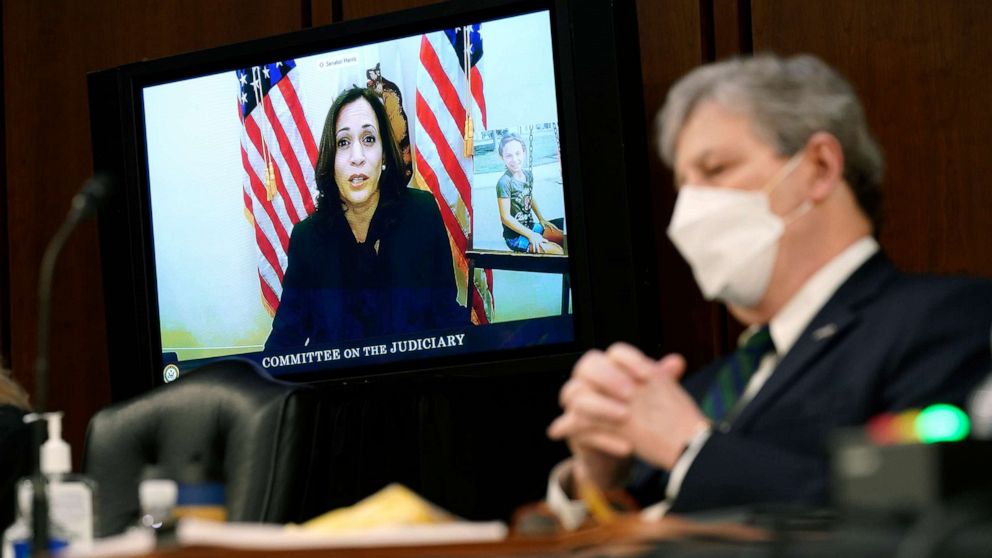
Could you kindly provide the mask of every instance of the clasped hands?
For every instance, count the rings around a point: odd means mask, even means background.
[[[672,468],[689,442],[708,422],[695,402],[678,382],[685,370],[685,360],[679,355],[673,353],[656,362],[629,344],[615,343],[605,351],[591,350],[581,357],[574,367],[570,378],[561,389],[559,398],[564,412],[547,428],[551,439],[566,440],[574,457],[574,477],[593,482],[603,488],[612,488],[623,482],[630,456],[636,455],[647,463],[668,470]]]

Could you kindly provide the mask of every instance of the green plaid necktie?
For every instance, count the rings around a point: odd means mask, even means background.
[[[722,420],[739,400],[751,378],[757,369],[762,358],[770,351],[774,351],[774,345],[767,325],[761,328],[752,335],[730,356],[725,364],[717,373],[713,384],[709,389],[702,403],[702,412],[714,422]]]

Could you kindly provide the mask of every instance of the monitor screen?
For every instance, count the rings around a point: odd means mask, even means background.
[[[164,381],[208,360],[235,355],[251,358],[278,377],[319,370],[348,375],[367,366],[572,343],[575,339],[569,280],[567,199],[569,186],[563,172],[556,63],[550,11],[540,10],[287,58],[260,58],[222,71],[143,85],[139,96],[154,266],[154,290]]]
[[[645,137],[635,3],[606,0],[477,0],[443,3],[94,72],[88,76],[95,167],[121,185],[98,215],[113,398],[117,401],[140,393],[216,358],[249,358],[277,377],[298,381],[366,383],[396,380],[564,373],[584,350],[623,339],[646,347],[659,340],[653,270],[654,234],[645,160],[651,148]]]

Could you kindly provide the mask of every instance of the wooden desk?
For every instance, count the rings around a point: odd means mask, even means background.
[[[500,542],[464,544],[355,548],[315,548],[274,551],[270,549],[256,550],[225,548],[187,547],[157,551],[144,558],[221,558],[274,556],[280,558],[314,558],[328,556],[339,558],[404,558],[421,556],[442,557],[485,557],[492,558],[525,556],[560,557],[605,556],[637,556],[649,550],[658,542],[700,539],[740,542],[760,542],[769,540],[769,535],[764,531],[740,525],[698,523],[671,516],[657,522],[643,523],[633,518],[626,518],[609,525],[598,526],[575,532],[545,537],[512,536]]]

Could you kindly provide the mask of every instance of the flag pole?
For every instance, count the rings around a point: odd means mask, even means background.
[[[259,129],[263,160],[265,169],[264,184],[266,191],[267,200],[270,201],[275,197],[277,187],[275,183],[274,170],[265,137],[265,132],[262,128],[263,123],[268,120],[267,119],[259,119],[260,124]],[[261,71],[259,66],[253,66],[252,69],[253,80],[252,84],[256,102],[256,109],[260,110],[264,113],[262,84],[261,83]]]
[[[473,105],[473,98],[471,90],[471,39],[470,35],[471,31],[470,26],[467,25],[462,28],[463,48],[463,66],[466,78],[465,84],[466,88],[465,94],[466,100],[466,118],[464,128],[464,157],[473,157],[474,153],[474,129],[472,117]]]

